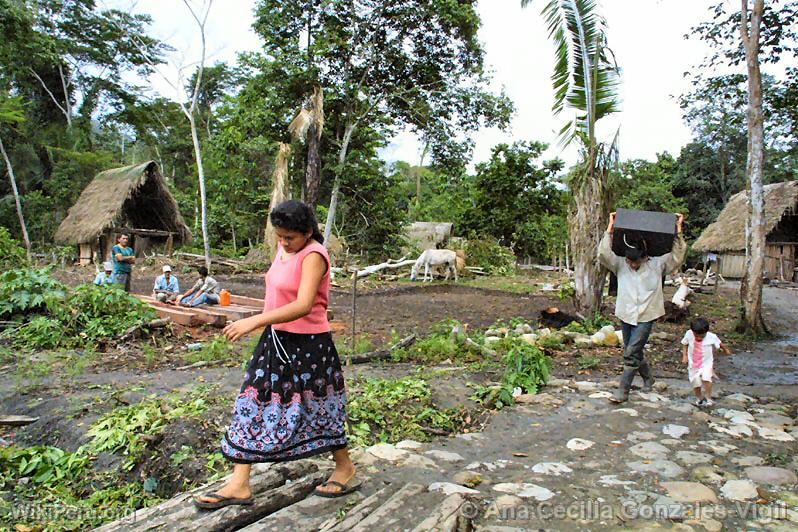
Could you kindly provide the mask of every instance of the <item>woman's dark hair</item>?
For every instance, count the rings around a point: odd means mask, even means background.
[[[200,266],[197,270],[201,277],[207,277],[209,272],[208,273],[208,269],[204,266]]]
[[[695,334],[704,335],[709,331],[710,327],[708,320],[702,317],[699,317],[692,320],[690,324],[690,328]]]
[[[639,261],[645,257],[645,253],[643,249],[630,247],[625,250],[625,257],[630,260],[635,262]]]
[[[304,202],[292,199],[282,202],[271,211],[270,216],[271,223],[275,226],[290,231],[295,231],[304,234],[312,231],[312,238],[323,245],[324,239],[318,227],[318,223],[314,212],[312,208]]]
[[[630,260],[635,262],[639,261],[647,256],[647,246],[644,238],[636,234],[631,235],[623,235],[623,239],[625,246],[625,257]]]

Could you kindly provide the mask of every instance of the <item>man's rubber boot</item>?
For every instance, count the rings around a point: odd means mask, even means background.
[[[629,392],[633,380],[638,371],[638,369],[625,368],[620,380],[618,388],[614,394],[609,400],[614,403],[622,403],[628,401]]]
[[[652,375],[650,367],[647,361],[644,361],[639,367],[639,373],[643,379],[643,383],[642,392],[652,392],[655,380]]]

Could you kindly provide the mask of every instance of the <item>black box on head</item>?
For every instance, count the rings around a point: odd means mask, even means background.
[[[669,213],[654,212],[625,209],[617,209],[612,242],[612,250],[616,255],[624,256],[629,244],[635,247],[643,244],[647,255],[652,257],[665,255],[671,251],[676,232],[676,215]]]

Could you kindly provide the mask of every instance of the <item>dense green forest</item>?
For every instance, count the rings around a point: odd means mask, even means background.
[[[395,255],[401,243],[401,225],[411,221],[452,221],[460,235],[491,235],[520,255],[546,261],[561,253],[567,239],[570,170],[561,160],[544,160],[545,144],[534,138],[510,138],[494,147],[489,159],[470,168],[473,133],[483,126],[507,127],[515,109],[506,95],[490,91],[484,48],[477,37],[480,21],[475,2],[413,0],[364,3],[258,0],[254,28],[261,39],[262,51],[240,55],[234,64],[206,64],[199,87],[195,116],[207,184],[209,239],[216,254],[242,255],[262,241],[271,190],[271,176],[279,142],[294,144],[288,172],[294,196],[307,197],[306,166],[310,141],[292,137],[287,126],[320,86],[324,95],[324,121],[317,147],[321,165],[319,190],[313,192],[321,222],[325,219],[333,187],[338,179],[341,197],[332,230],[343,237],[350,252],[371,259]],[[106,9],[93,0],[0,0],[0,138],[5,156],[0,184],[0,224],[22,241],[9,170],[13,171],[33,249],[52,250],[54,231],[89,181],[102,169],[150,160],[157,160],[201,249],[200,211],[196,162],[188,119],[177,101],[149,96],[142,88],[173,49],[150,35],[150,17]],[[747,140],[745,75],[712,75],[710,66],[739,67],[744,60],[736,38],[735,13],[720,3],[713,18],[695,27],[689,38],[710,41],[716,52],[690,74],[694,89],[679,100],[694,139],[677,154],[660,153],[655,161],[625,160],[615,168],[611,181],[615,206],[687,212],[687,235],[694,239],[733,194],[744,188]],[[780,66],[764,79],[768,182],[798,179],[798,67],[795,63],[797,1],[771,2],[764,23],[762,62]],[[425,147],[422,161],[386,163],[378,154],[400,128],[415,131]],[[189,98],[196,81],[197,72],[183,81]],[[402,35],[418,45],[410,51],[394,35]]]

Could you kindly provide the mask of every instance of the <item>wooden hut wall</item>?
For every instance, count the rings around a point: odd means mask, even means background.
[[[741,278],[744,276],[746,265],[745,255],[734,252],[728,252],[719,255],[720,273],[724,278]]]

